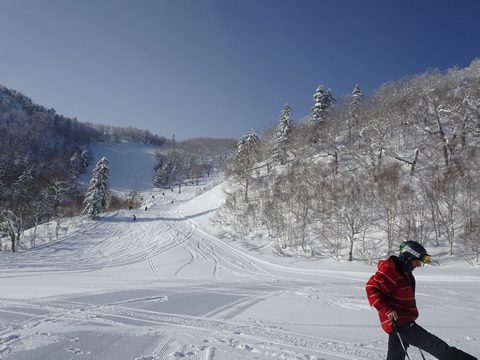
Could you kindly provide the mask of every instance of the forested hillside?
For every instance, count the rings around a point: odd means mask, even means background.
[[[468,68],[454,68],[445,72],[433,71],[388,83],[369,96],[362,94],[360,85],[355,87],[351,96],[336,100],[333,92],[320,86],[314,94],[310,119],[299,123],[292,120],[292,109],[287,105],[282,109],[277,127],[268,131],[260,138],[253,129],[238,142],[236,152],[227,167],[232,190],[228,195],[225,204],[216,216],[216,223],[226,237],[242,241],[256,247],[273,240],[278,254],[284,256],[328,256],[338,259],[363,259],[372,264],[378,257],[397,251],[398,244],[404,240],[414,240],[432,247],[440,247],[450,255],[458,255],[472,264],[478,264],[480,253],[480,97],[480,60],[474,60]]]
[[[286,104],[281,110],[277,126],[264,132],[261,137],[253,129],[239,140],[231,158],[226,156],[233,151],[235,139],[193,139],[178,143],[134,128],[123,129],[85,123],[56,114],[55,109],[45,109],[18,92],[0,86],[0,156],[1,235],[11,237],[13,249],[23,230],[48,220],[81,213],[85,192],[75,181],[75,177],[83,172],[91,159],[89,144],[99,142],[126,142],[159,144],[158,162],[153,184],[160,187],[181,186],[203,176],[226,159],[222,168],[228,177],[229,185],[225,203],[217,213],[214,221],[225,237],[257,246],[273,241],[277,253],[282,256],[330,257],[349,260],[362,259],[371,264],[379,257],[396,251],[399,241],[413,240],[458,256],[472,264],[480,262],[480,155],[480,60],[474,60],[468,68],[454,68],[444,72],[434,70],[388,83],[372,94],[362,94],[360,85],[355,86],[351,95],[336,99],[333,91],[320,85],[314,93],[310,117],[294,122],[292,109]]]
[[[74,181],[78,175],[85,171],[91,161],[90,144],[102,142],[112,143],[121,142],[133,142],[162,145],[167,142],[166,138],[152,134],[147,131],[134,128],[117,128],[109,126],[88,124],[57,114],[55,110],[35,104],[31,99],[19,92],[0,85],[0,237],[8,236],[11,240],[11,248],[14,252],[23,230],[53,219],[79,214],[82,209],[85,190]]]
[[[76,181],[78,176],[85,173],[93,159],[91,145],[101,143],[115,144],[126,143],[149,144],[158,146],[156,176],[148,181],[159,187],[181,186],[202,176],[209,176],[211,170],[215,168],[234,150],[236,139],[220,139],[200,138],[177,142],[174,137],[169,139],[132,127],[122,128],[83,122],[60,115],[54,110],[35,104],[31,99],[19,92],[0,85],[0,234],[4,241],[0,242],[0,249],[15,251],[19,248],[35,246],[35,243],[27,244],[22,239],[23,231],[54,219],[58,229],[63,218],[82,214],[87,207],[84,200],[89,189]],[[108,184],[104,184],[108,199],[102,199],[103,211],[135,205],[130,193],[123,198],[109,193]]]

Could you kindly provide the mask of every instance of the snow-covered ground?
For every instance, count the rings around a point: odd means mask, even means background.
[[[361,262],[335,262],[329,259],[313,260],[274,257],[268,247],[249,251],[236,243],[227,243],[219,239],[208,221],[222,200],[222,179],[218,177],[203,179],[198,185],[184,186],[181,193],[150,188],[154,160],[151,155],[152,147],[138,145],[103,146],[95,148],[96,160],[105,155],[110,163],[112,188],[125,191],[135,188],[143,192],[143,203],[140,208],[103,214],[97,222],[79,218],[63,222],[59,239],[19,253],[0,253],[0,359],[58,360],[73,359],[149,360],[158,359],[310,359],[385,359],[387,335],[380,328],[376,312],[368,304],[363,286],[376,269]],[[439,255],[439,263],[415,270],[417,281],[417,300],[420,312],[419,324],[454,345],[478,357],[480,352],[480,271],[464,262],[455,263]],[[421,359],[418,349],[409,349],[410,359]],[[89,181],[90,170],[84,181]]]

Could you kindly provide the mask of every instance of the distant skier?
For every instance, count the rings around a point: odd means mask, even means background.
[[[423,246],[413,240],[401,243],[399,256],[391,256],[386,260],[381,260],[378,264],[378,270],[369,280],[366,285],[366,290],[370,305],[377,309],[380,319],[382,328],[389,334],[387,360],[405,360],[408,345],[415,346],[442,360],[472,360],[477,359],[454,347],[450,347],[447,343],[419,326],[415,321],[418,316],[415,297],[415,280],[412,271],[416,268],[430,262],[430,257]]]
[[[136,219],[136,215],[133,215],[133,221],[137,220]]]
[[[147,209],[147,205],[145,208],[145,211],[147,211],[148,207]]]

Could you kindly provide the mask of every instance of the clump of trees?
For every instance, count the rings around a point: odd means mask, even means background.
[[[212,170],[216,168],[234,151],[236,140],[231,139],[198,138],[177,142],[174,136],[171,141],[157,151],[156,156],[158,160],[153,181],[154,186],[165,188],[177,186],[180,192],[182,185],[190,183],[195,183],[200,177],[209,177]]]
[[[350,95],[337,100],[321,84],[313,95],[314,104],[308,121],[296,125],[291,118],[292,110],[287,104],[281,111],[277,128],[269,131],[260,139],[252,141],[252,132],[240,140],[226,167],[231,186],[225,202],[214,221],[226,237],[250,243],[271,241],[278,255],[324,256],[351,261],[356,258],[372,263],[378,258],[397,251],[398,244],[405,240],[414,240],[424,244],[444,247],[450,255],[458,254],[472,264],[480,262],[480,175],[480,60],[475,60],[465,69],[454,68],[442,73],[436,70],[388,83],[371,95],[364,95],[357,84]]]

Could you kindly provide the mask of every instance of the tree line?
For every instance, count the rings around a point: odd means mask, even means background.
[[[180,192],[182,184],[195,183],[200,177],[209,177],[211,172],[215,169],[234,151],[237,140],[231,139],[196,138],[178,142],[174,138],[169,143],[158,150],[156,154],[158,162],[155,171],[155,175],[153,181],[154,186],[164,188],[178,186]]]
[[[281,110],[277,126],[265,131],[261,139],[254,129],[240,139],[233,154],[224,167],[231,185],[225,203],[217,213],[214,221],[225,237],[242,241],[253,246],[269,241],[273,242],[276,253],[282,256],[329,256],[335,259],[363,259],[371,264],[382,256],[396,251],[400,241],[413,240],[431,246],[444,247],[450,255],[457,253],[473,265],[479,263],[480,247],[479,139],[480,133],[480,60],[475,59],[468,68],[453,68],[443,72],[436,70],[386,83],[371,95],[364,95],[357,84],[349,96],[335,99],[331,90],[319,85],[313,96],[313,103],[308,120],[297,123],[292,118],[292,110],[287,104]]]

